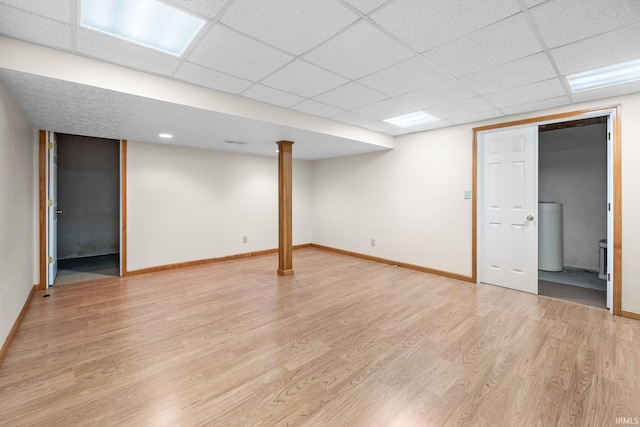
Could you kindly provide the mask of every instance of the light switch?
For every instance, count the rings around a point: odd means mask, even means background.
[[[464,199],[471,199],[471,190],[464,190]]]

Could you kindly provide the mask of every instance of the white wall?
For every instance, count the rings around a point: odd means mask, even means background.
[[[542,132],[539,136],[539,186],[538,195],[540,201],[551,201],[563,204],[563,245],[564,265],[597,271],[599,267],[599,240],[607,238],[607,124],[597,124],[588,126],[568,128]]]
[[[1,83],[0,86],[0,207],[0,282],[0,346],[4,343],[34,284],[38,284],[37,271],[37,196],[37,134]]]
[[[151,267],[276,248],[278,244],[278,169],[276,157],[251,156],[167,145],[129,141],[127,146],[128,244],[128,270],[132,271]],[[310,209],[311,191],[311,164],[306,161],[293,161],[293,244],[311,243]],[[242,236],[247,236],[248,242],[242,243]]]
[[[314,243],[467,276],[471,276],[471,201],[463,198],[464,190],[471,188],[471,129],[450,128],[435,131],[399,137],[394,151],[315,161],[313,168],[313,239]],[[377,246],[371,247],[372,237]]]
[[[313,221],[313,242],[324,245],[465,275],[471,274],[471,202],[462,199],[462,191],[471,186],[472,140],[472,128],[481,126],[590,108],[606,108],[620,103],[622,111],[622,248],[622,309],[640,313],[640,233],[640,168],[637,164],[640,156],[640,93],[620,97],[561,107],[443,129],[424,132],[397,138],[395,151],[386,153],[316,161],[313,167],[314,208]],[[369,238],[377,238],[377,247],[369,246]]]

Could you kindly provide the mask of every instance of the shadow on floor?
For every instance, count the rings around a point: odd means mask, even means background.
[[[117,276],[119,275],[119,254],[106,255],[90,257],[61,260],[58,261],[58,273],[54,285],[60,285]]]
[[[597,271],[593,271],[570,267],[564,267],[563,271],[557,272],[551,272],[539,270],[538,274],[539,282],[538,294],[546,296],[569,301],[594,307],[606,309],[606,281],[599,278]]]
[[[600,279],[597,271],[593,271],[570,267],[565,267],[561,272],[552,272],[539,270],[538,275],[538,279],[550,282],[559,283],[598,290],[602,291],[606,291],[606,280]]]
[[[550,282],[543,280],[539,280],[538,293],[541,295],[573,302],[593,307],[606,309],[606,291],[599,290],[559,283]]]

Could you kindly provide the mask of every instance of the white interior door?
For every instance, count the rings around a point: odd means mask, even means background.
[[[48,264],[47,275],[47,286],[51,286],[55,281],[57,274],[57,147],[55,133],[51,132],[47,132],[47,223],[48,227],[47,232],[47,260]]]
[[[607,122],[607,210],[607,255],[606,260],[607,266],[606,270],[607,276],[607,307],[613,314],[613,276],[614,252],[613,237],[614,211],[613,194],[614,196],[613,177],[613,133],[611,116],[609,116]]]
[[[536,294],[538,293],[537,246],[538,231],[537,226],[537,145],[538,131],[537,126],[481,133],[479,138],[480,202],[479,216],[481,237],[479,267],[479,278],[482,282]]]

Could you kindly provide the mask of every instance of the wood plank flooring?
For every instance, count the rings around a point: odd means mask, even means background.
[[[295,277],[276,276],[277,254],[136,276],[51,288],[48,299],[37,293],[0,369],[0,425],[85,425],[152,426],[173,425],[450,426],[605,426],[640,416],[640,322],[611,316],[606,311],[486,285],[476,285],[311,248],[294,251]]]

